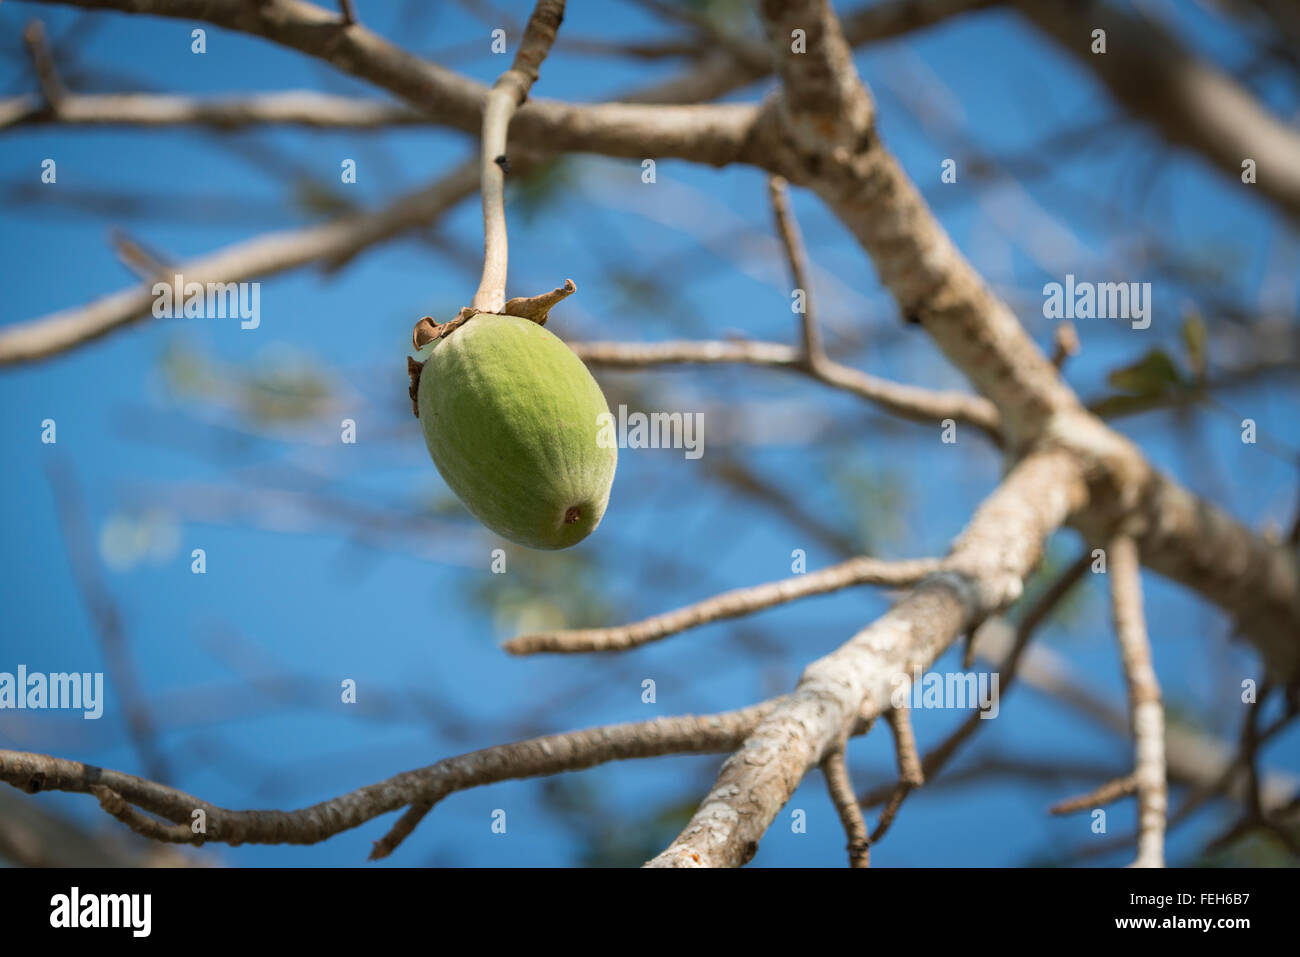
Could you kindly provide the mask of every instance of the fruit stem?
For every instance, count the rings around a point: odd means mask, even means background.
[[[508,240],[505,216],[504,179],[509,167],[506,150],[509,124],[518,106],[524,102],[554,41],[564,14],[565,0],[538,0],[526,27],[511,68],[501,75],[487,94],[483,115],[481,155],[480,159],[482,206],[484,225],[484,264],[481,281],[471,306],[475,311],[498,313],[504,308],[508,257]]]

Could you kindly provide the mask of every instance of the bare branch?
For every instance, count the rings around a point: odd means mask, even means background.
[[[482,84],[409,53],[360,24],[344,25],[332,11],[298,0],[264,0],[255,9],[243,0],[38,0],[44,2],[200,21],[259,36],[328,62],[344,72],[387,89],[439,123],[481,135],[488,89]],[[582,151],[640,159],[650,156],[683,158],[719,166],[733,161],[746,151],[758,109],[748,104],[674,106],[622,103],[580,105],[534,98],[519,108],[510,122],[510,134],[516,145],[509,152],[528,148],[548,152]]]
[[[751,858],[762,834],[808,770],[819,763],[851,724],[881,713],[889,700],[893,675],[929,666],[961,633],[1013,601],[1023,589],[1023,579],[1039,560],[1043,540],[1088,499],[1082,473],[1070,453],[1058,450],[1034,453],[1019,463],[981,506],[953,548],[943,570],[923,580],[879,619],[831,654],[807,666],[795,691],[765,718],[721,770],[717,782],[688,825],[671,846],[650,862],[651,866],[738,866]]]
[[[758,124],[765,167],[815,191],[857,238],[872,259],[880,279],[897,301],[903,318],[923,326],[947,356],[999,410],[1004,433],[1025,438],[1038,432],[1051,417],[1079,408],[1078,399],[1060,379],[1059,372],[1026,335],[1011,310],[992,293],[933,216],[919,192],[880,141],[874,126],[874,108],[856,73],[849,48],[829,4],[821,0],[765,0],[760,6],[784,84],[780,97],[767,108],[771,122]],[[806,52],[792,53],[790,38],[795,30],[805,31]]]
[[[233,282],[269,275],[317,261],[331,262],[346,259],[367,247],[427,223],[469,195],[477,185],[477,164],[464,164],[433,185],[401,196],[379,211],[347,215],[321,225],[269,234],[175,266],[186,282]],[[82,306],[0,329],[0,366],[56,355],[150,315],[155,298],[151,283],[133,286]]]
[[[905,704],[901,707],[892,707],[885,715],[893,735],[900,782],[910,788],[923,786],[925,779],[920,757],[917,750],[914,732],[911,724],[909,708]]]
[[[389,778],[313,806],[293,811],[235,811],[221,808],[173,788],[129,774],[39,754],[0,750],[0,780],[28,793],[53,790],[95,794],[108,812],[145,836],[174,843],[247,843],[312,844],[408,805],[433,805],[451,793],[497,782],[582,769],[613,761],[673,754],[725,752],[734,748],[783,698],[740,709],[707,716],[681,716],[600,727],[531,739],[472,752]],[[196,810],[204,812],[205,831],[192,830]],[[138,811],[158,816],[171,824],[153,820]],[[387,844],[385,854],[395,847],[399,837]]]
[[[1057,816],[1100,807],[1137,793],[1137,777],[1131,774],[1107,782],[1085,794],[1059,802],[1049,809],[1049,813]]]
[[[1114,3],[1081,5],[1065,0],[1033,0],[1016,4],[1019,11],[1086,68],[1092,70],[1122,106],[1149,123],[1170,142],[1199,152],[1231,182],[1241,188],[1244,160],[1254,159],[1258,171],[1254,186],[1294,220],[1300,220],[1300,131],[1269,111],[1249,89],[1184,46],[1177,38],[1148,19],[1130,14]],[[1105,29],[1108,44],[1105,55],[1093,55],[1088,44],[1093,30]]]
[[[34,96],[0,99],[0,130],[31,124],[54,123],[65,125],[124,125],[150,127],[192,124],[230,130],[257,125],[298,125],[313,128],[345,128],[366,129],[429,124],[430,117],[406,105],[378,99],[338,96],[303,89],[250,95],[201,98],[182,95],[139,93],[63,94],[56,114],[45,110]]]
[[[875,829],[869,838],[872,844],[878,843],[886,834],[903,802],[911,791],[921,786],[925,779],[921,760],[918,753],[908,707],[904,704],[890,708],[885,714],[892,732],[898,769],[898,779],[882,812]]]
[[[825,358],[813,306],[812,295],[806,272],[806,254],[796,221],[790,208],[786,181],[777,175],[768,179],[770,201],[776,222],[778,233],[787,258],[795,291],[801,291],[803,308],[800,316],[804,359],[813,369]]]
[[[0,98],[0,130],[19,124],[58,122],[63,124],[152,126],[196,123],[231,129],[256,124],[293,124],[315,127],[375,128],[437,121],[426,114],[404,105],[304,91],[289,91],[244,97],[232,96],[214,100],[159,94],[66,94],[55,118],[36,97]],[[763,44],[736,39],[732,46],[711,45],[709,57],[677,78],[620,97],[626,103],[694,103],[716,99],[772,72],[771,56]],[[919,7],[914,0],[888,0],[868,5],[845,19],[845,33],[854,45],[883,40],[938,23],[962,13],[1000,4],[1004,0],[929,0]],[[652,58],[688,55],[698,51],[699,43],[617,44],[562,37],[556,45],[568,51]],[[739,45],[744,47],[744,56],[737,57]]]
[[[830,752],[822,762],[821,766],[830,797],[839,815],[847,837],[847,848],[851,868],[868,868],[870,860],[870,840],[866,824],[856,799],[846,762],[843,745]]]
[[[1137,858],[1133,865],[1143,867],[1163,867],[1167,806],[1166,763],[1164,751],[1164,714],[1158,682],[1153,667],[1143,611],[1139,560],[1136,542],[1129,535],[1118,535],[1108,549],[1109,576],[1115,624],[1129,696],[1136,750],[1135,782],[1139,808],[1139,834]]]
[[[541,652],[564,653],[623,650],[640,646],[704,624],[747,615],[778,605],[863,584],[899,586],[913,584],[940,569],[943,563],[932,559],[890,562],[860,556],[821,570],[761,585],[733,590],[685,607],[631,624],[612,628],[596,628],[523,635],[510,640],[503,647],[514,655],[527,655]]]
[[[1091,556],[1086,552],[1053,580],[1023,616],[1015,629],[1015,637],[1008,652],[998,663],[1000,675],[1000,693],[1004,695],[1014,683],[1020,671],[1020,663],[1025,650],[1036,631],[1064,598],[1079,582],[1090,566]],[[927,753],[922,762],[923,775],[928,779],[935,777],[948,763],[962,744],[980,727],[988,723],[981,718],[981,712],[975,711],[937,746]],[[893,786],[886,786],[863,794],[859,802],[866,808],[886,801],[893,791]],[[1002,617],[987,620],[977,631],[973,647],[982,648],[981,641],[989,628],[1010,628]]]
[[[120,261],[141,279],[151,283],[158,280],[170,281],[175,268],[171,259],[163,257],[151,251],[119,229],[112,229],[110,233],[110,242]]]
[[[38,20],[31,20],[24,29],[23,38],[27,46],[41,90],[47,104],[53,112],[57,113],[67,91],[58,76],[47,40],[43,23]]]
[[[868,95],[858,82],[845,41],[826,0],[765,0],[762,6],[774,53],[780,60],[785,89],[765,110],[771,121],[757,124],[756,136],[765,167],[816,191],[870,254],[881,282],[892,292],[904,317],[918,322],[981,394],[998,406],[1001,428],[1012,448],[1049,440],[1073,451],[1109,488],[1125,490],[1122,500],[1106,495],[1071,520],[1091,540],[1106,541],[1127,511],[1139,510],[1145,519],[1134,529],[1143,559],[1153,569],[1200,592],[1235,615],[1243,633],[1262,652],[1270,673],[1289,681],[1300,675],[1300,569],[1295,554],[1249,529],[1154,470],[1135,445],[1086,412],[1057,369],[1026,334],[1007,304],[996,297],[957,249],[877,135]],[[794,29],[806,30],[806,52],[791,53],[789,38]]]
[[[610,368],[631,369],[670,364],[746,364],[783,368],[802,373],[825,384],[857,395],[902,418],[928,424],[937,424],[949,418],[959,423],[972,425],[998,442],[999,419],[995,406],[981,397],[951,390],[934,390],[892,382],[828,360],[811,369],[805,364],[801,351],[783,344],[751,341],[668,341],[653,343],[585,342],[570,345],[588,365]]]

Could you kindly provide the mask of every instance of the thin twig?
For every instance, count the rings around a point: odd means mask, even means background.
[[[1107,782],[1089,792],[1074,798],[1064,800],[1052,806],[1048,811],[1054,815],[1064,815],[1087,809],[1098,808],[1135,794],[1137,790],[1137,780],[1135,775],[1130,774]]]
[[[825,358],[813,306],[812,294],[806,271],[806,253],[797,223],[790,206],[786,180],[782,177],[774,175],[768,179],[769,197],[777,227],[777,232],[786,255],[795,292],[802,292],[801,331],[804,359],[812,369]]]
[[[484,263],[481,282],[471,304],[475,311],[497,313],[504,307],[508,257],[508,243],[504,199],[504,184],[509,165],[506,150],[509,124],[518,106],[523,103],[537,78],[540,65],[550,50],[564,15],[565,0],[539,0],[529,20],[511,68],[500,76],[487,95],[482,124],[482,150],[480,158],[482,206],[484,225]]]
[[[866,868],[870,866],[870,842],[868,830],[855,796],[845,758],[844,746],[835,749],[822,760],[821,766],[830,797],[839,815],[846,834],[850,868]]]
[[[821,570],[760,585],[732,590],[694,604],[623,626],[569,630],[522,635],[509,640],[504,647],[510,654],[569,653],[623,650],[640,646],[711,622],[749,615],[768,608],[800,599],[865,584],[896,586],[911,585],[943,567],[937,558],[893,562],[863,557],[857,557]]]
[[[898,769],[898,779],[870,837],[870,844],[878,843],[887,832],[903,802],[911,791],[921,786],[925,780],[922,762],[918,753],[908,707],[904,704],[886,711],[885,715],[892,732]]]
[[[142,280],[151,282],[162,279],[170,282],[175,270],[173,260],[160,256],[132,238],[122,230],[114,229],[110,231],[110,242],[120,261]]]
[[[361,250],[428,223],[472,193],[477,181],[475,163],[458,165],[443,178],[426,187],[398,196],[387,206],[376,211],[343,215],[326,223],[259,236],[176,266],[186,280],[229,283],[269,275],[317,261],[328,264],[346,260]],[[64,352],[138,320],[148,321],[155,297],[148,283],[140,283],[80,306],[24,322],[13,323],[0,328],[0,365],[42,358]]]
[[[389,812],[412,806],[391,834],[376,846],[376,851],[390,852],[423,816],[422,805],[432,806],[451,793],[496,782],[580,770],[612,761],[676,754],[724,753],[739,747],[756,725],[785,699],[780,697],[745,708],[706,716],[687,715],[585,729],[492,747],[449,758],[421,769],[405,772],[312,806],[292,811],[237,811],[225,809],[158,782],[116,771],[36,753],[0,750],[0,780],[28,793],[52,790],[96,794],[109,812],[137,831],[158,840],[176,843],[219,843],[312,844]],[[195,810],[204,810],[205,831],[193,833],[191,825]],[[125,804],[177,825],[170,827],[133,812]]]
[[[223,131],[263,125],[297,125],[313,128],[373,129],[429,124],[431,118],[408,105],[375,98],[348,97],[305,90],[290,90],[252,94],[199,97],[172,94],[136,93],[89,94],[65,92],[55,115],[41,109],[41,102],[34,95],[0,98],[0,130],[30,124],[56,123],[62,125],[159,127],[190,124],[208,126]]]
[[[40,88],[47,104],[56,115],[66,93],[66,89],[59,78],[47,40],[44,25],[40,20],[32,20],[25,28],[23,34]]]
[[[895,707],[886,712],[886,719],[890,725],[894,740],[900,781],[912,788],[923,786],[925,779],[922,764],[916,745],[915,736],[910,719],[910,709],[904,704],[900,707]]]
[[[933,390],[882,379],[829,360],[810,370],[804,361],[801,350],[781,343],[742,340],[730,341],[687,340],[649,343],[590,342],[571,343],[571,347],[588,365],[620,369],[633,369],[659,365],[686,364],[739,364],[765,366],[801,372],[824,384],[857,395],[902,418],[926,424],[936,424],[945,419],[974,426],[996,443],[1000,443],[1000,417],[992,403],[977,395],[949,390]]]
[[[1143,608],[1138,549],[1133,537],[1123,534],[1114,537],[1108,552],[1110,588],[1115,624],[1128,691],[1136,751],[1135,779],[1139,810],[1138,854],[1133,866],[1164,867],[1164,839],[1167,811],[1166,764],[1164,750],[1164,714],[1158,682],[1153,667]]]

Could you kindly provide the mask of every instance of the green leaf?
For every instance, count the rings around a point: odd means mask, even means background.
[[[1188,384],[1169,355],[1160,349],[1153,349],[1137,362],[1113,371],[1107,377],[1108,383],[1113,387],[1137,396],[1153,396],[1162,394],[1174,387],[1182,387]]]

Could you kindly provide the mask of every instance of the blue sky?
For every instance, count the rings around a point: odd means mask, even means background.
[[[854,399],[780,373],[734,368],[598,374],[612,405],[704,412],[707,454],[696,462],[673,450],[624,450],[605,522],[591,539],[561,555],[507,547],[510,573],[488,572],[495,539],[458,511],[429,460],[407,399],[404,355],[412,321],[426,313],[445,319],[473,296],[482,224],[472,198],[442,221],[439,245],[405,239],[370,249],[341,273],[301,269],[264,279],[258,330],[222,320],[152,320],[53,359],[1,371],[0,670],[107,670],[100,633],[77,587],[50,475],[67,477],[84,501],[88,528],[70,546],[91,557],[118,610],[172,784],[225,807],[299,807],[465,750],[587,725],[738,707],[792,687],[804,663],[836,647],[887,607],[888,594],[861,588],[694,631],[619,657],[508,658],[498,643],[537,622],[612,623],[666,610],[724,589],[788,576],[794,548],[816,568],[841,558],[773,510],[733,492],[710,471],[732,456],[792,494],[804,509],[885,558],[940,554],[999,476],[1000,460],[976,435],[942,446],[934,429],[889,421]],[[1150,330],[1086,321],[1068,379],[1087,398],[1106,393],[1106,374],[1158,347],[1179,355],[1182,315],[1206,292],[1294,316],[1295,235],[1268,205],[1118,112],[1091,77],[1008,12],[993,11],[859,52],[857,66],[878,99],[880,131],[960,246],[1044,345],[1053,331],[1041,314],[1042,286],[1070,269],[1082,278],[1153,282],[1156,307]],[[134,282],[108,241],[112,227],[179,260],[314,219],[301,199],[307,183],[365,207],[420,185],[473,155],[469,137],[429,127],[387,131],[61,129],[42,125],[0,136],[0,325],[83,304]],[[557,309],[549,327],[566,339],[795,338],[784,269],[772,241],[762,173],[663,161],[648,186],[637,163],[579,156],[564,166],[565,188],[527,216],[511,205],[511,295],[538,293],[572,276],[580,293]],[[691,756],[612,765],[547,782],[509,782],[447,798],[389,863],[397,865],[573,865],[595,851],[673,836],[654,816],[704,795],[720,758]],[[73,89],[222,94],[299,88],[384,97],[317,61],[248,37],[208,28],[206,54],[191,53],[191,23],[7,3],[0,7],[0,88],[8,95],[36,89],[18,39],[24,22],[39,15]],[[1286,524],[1296,503],[1295,375],[1224,394],[1223,407],[1119,420],[1157,464],[1251,525]],[[1050,818],[1045,807],[1093,782],[996,779],[916,793],[874,855],[881,865],[1016,865],[1091,841],[1084,817]],[[830,345],[847,363],[900,380],[947,388],[965,385],[920,332],[904,327],[863,253],[817,198],[795,190],[793,201],[817,269],[812,285]],[[1156,666],[1168,700],[1222,737],[1237,728],[1236,687],[1258,670],[1248,647],[1228,641],[1229,623],[1199,598],[1145,575]],[[977,767],[983,754],[1127,767],[1130,744],[1022,686],[957,765]],[[490,27],[456,3],[357,3],[366,25],[487,83],[504,67],[488,50]],[[120,682],[110,678],[106,715],[98,723],[55,712],[0,713],[0,743],[140,773],[143,759],[128,737]],[[1067,658],[1079,682],[1123,708],[1123,687],[1100,579],[1039,640]],[[764,839],[754,865],[841,865],[843,837],[819,775],[811,774]],[[556,50],[534,93],[565,100],[598,100],[674,74],[680,63],[628,64]],[[1020,156],[1072,129],[1083,133],[1022,186],[941,185],[938,166],[966,142],[1001,159]],[[206,847],[202,856],[238,865],[357,865],[393,819],[387,817],[313,847]],[[325,383],[329,398],[313,420],[276,424],[247,415],[248,378]],[[567,36],[638,39],[664,32],[633,5],[577,1],[563,26]],[[1204,53],[1230,69],[1249,52],[1195,4],[1176,4],[1179,30]],[[1195,284],[1159,275],[1131,252],[1148,236],[1227,273]],[[859,788],[892,773],[888,739],[876,732],[850,750]],[[1229,819],[1216,807],[1170,837],[1171,860],[1184,859]],[[93,828],[116,827],[83,795],[41,798]],[[1269,767],[1300,773],[1294,729],[1267,751]],[[1258,88],[1279,113],[1295,112],[1294,90],[1266,75]],[[962,715],[918,714],[921,744],[936,742]],[[651,276],[669,287],[658,301],[628,303],[630,278]],[[166,372],[184,366],[204,368],[203,389],[178,390]],[[1268,443],[1242,445],[1238,420],[1251,416]],[[1112,836],[1133,825],[1131,804],[1111,811]],[[1067,562],[1080,543],[1062,533],[1051,554]],[[357,421],[357,443],[338,442],[339,418]],[[358,704],[339,702],[340,681],[357,681]],[[57,184],[40,184],[42,159],[57,160]],[[190,573],[192,549],[205,549],[207,574]],[[40,443],[45,418],[57,421],[57,445]],[[807,810],[807,833],[791,832],[791,810]],[[357,183],[338,183],[346,158],[357,161]],[[490,831],[493,810],[507,811],[507,834]],[[644,679],[656,681],[657,702],[642,703]],[[1126,863],[1127,848],[1089,863]],[[499,3],[521,21],[531,4]]]

